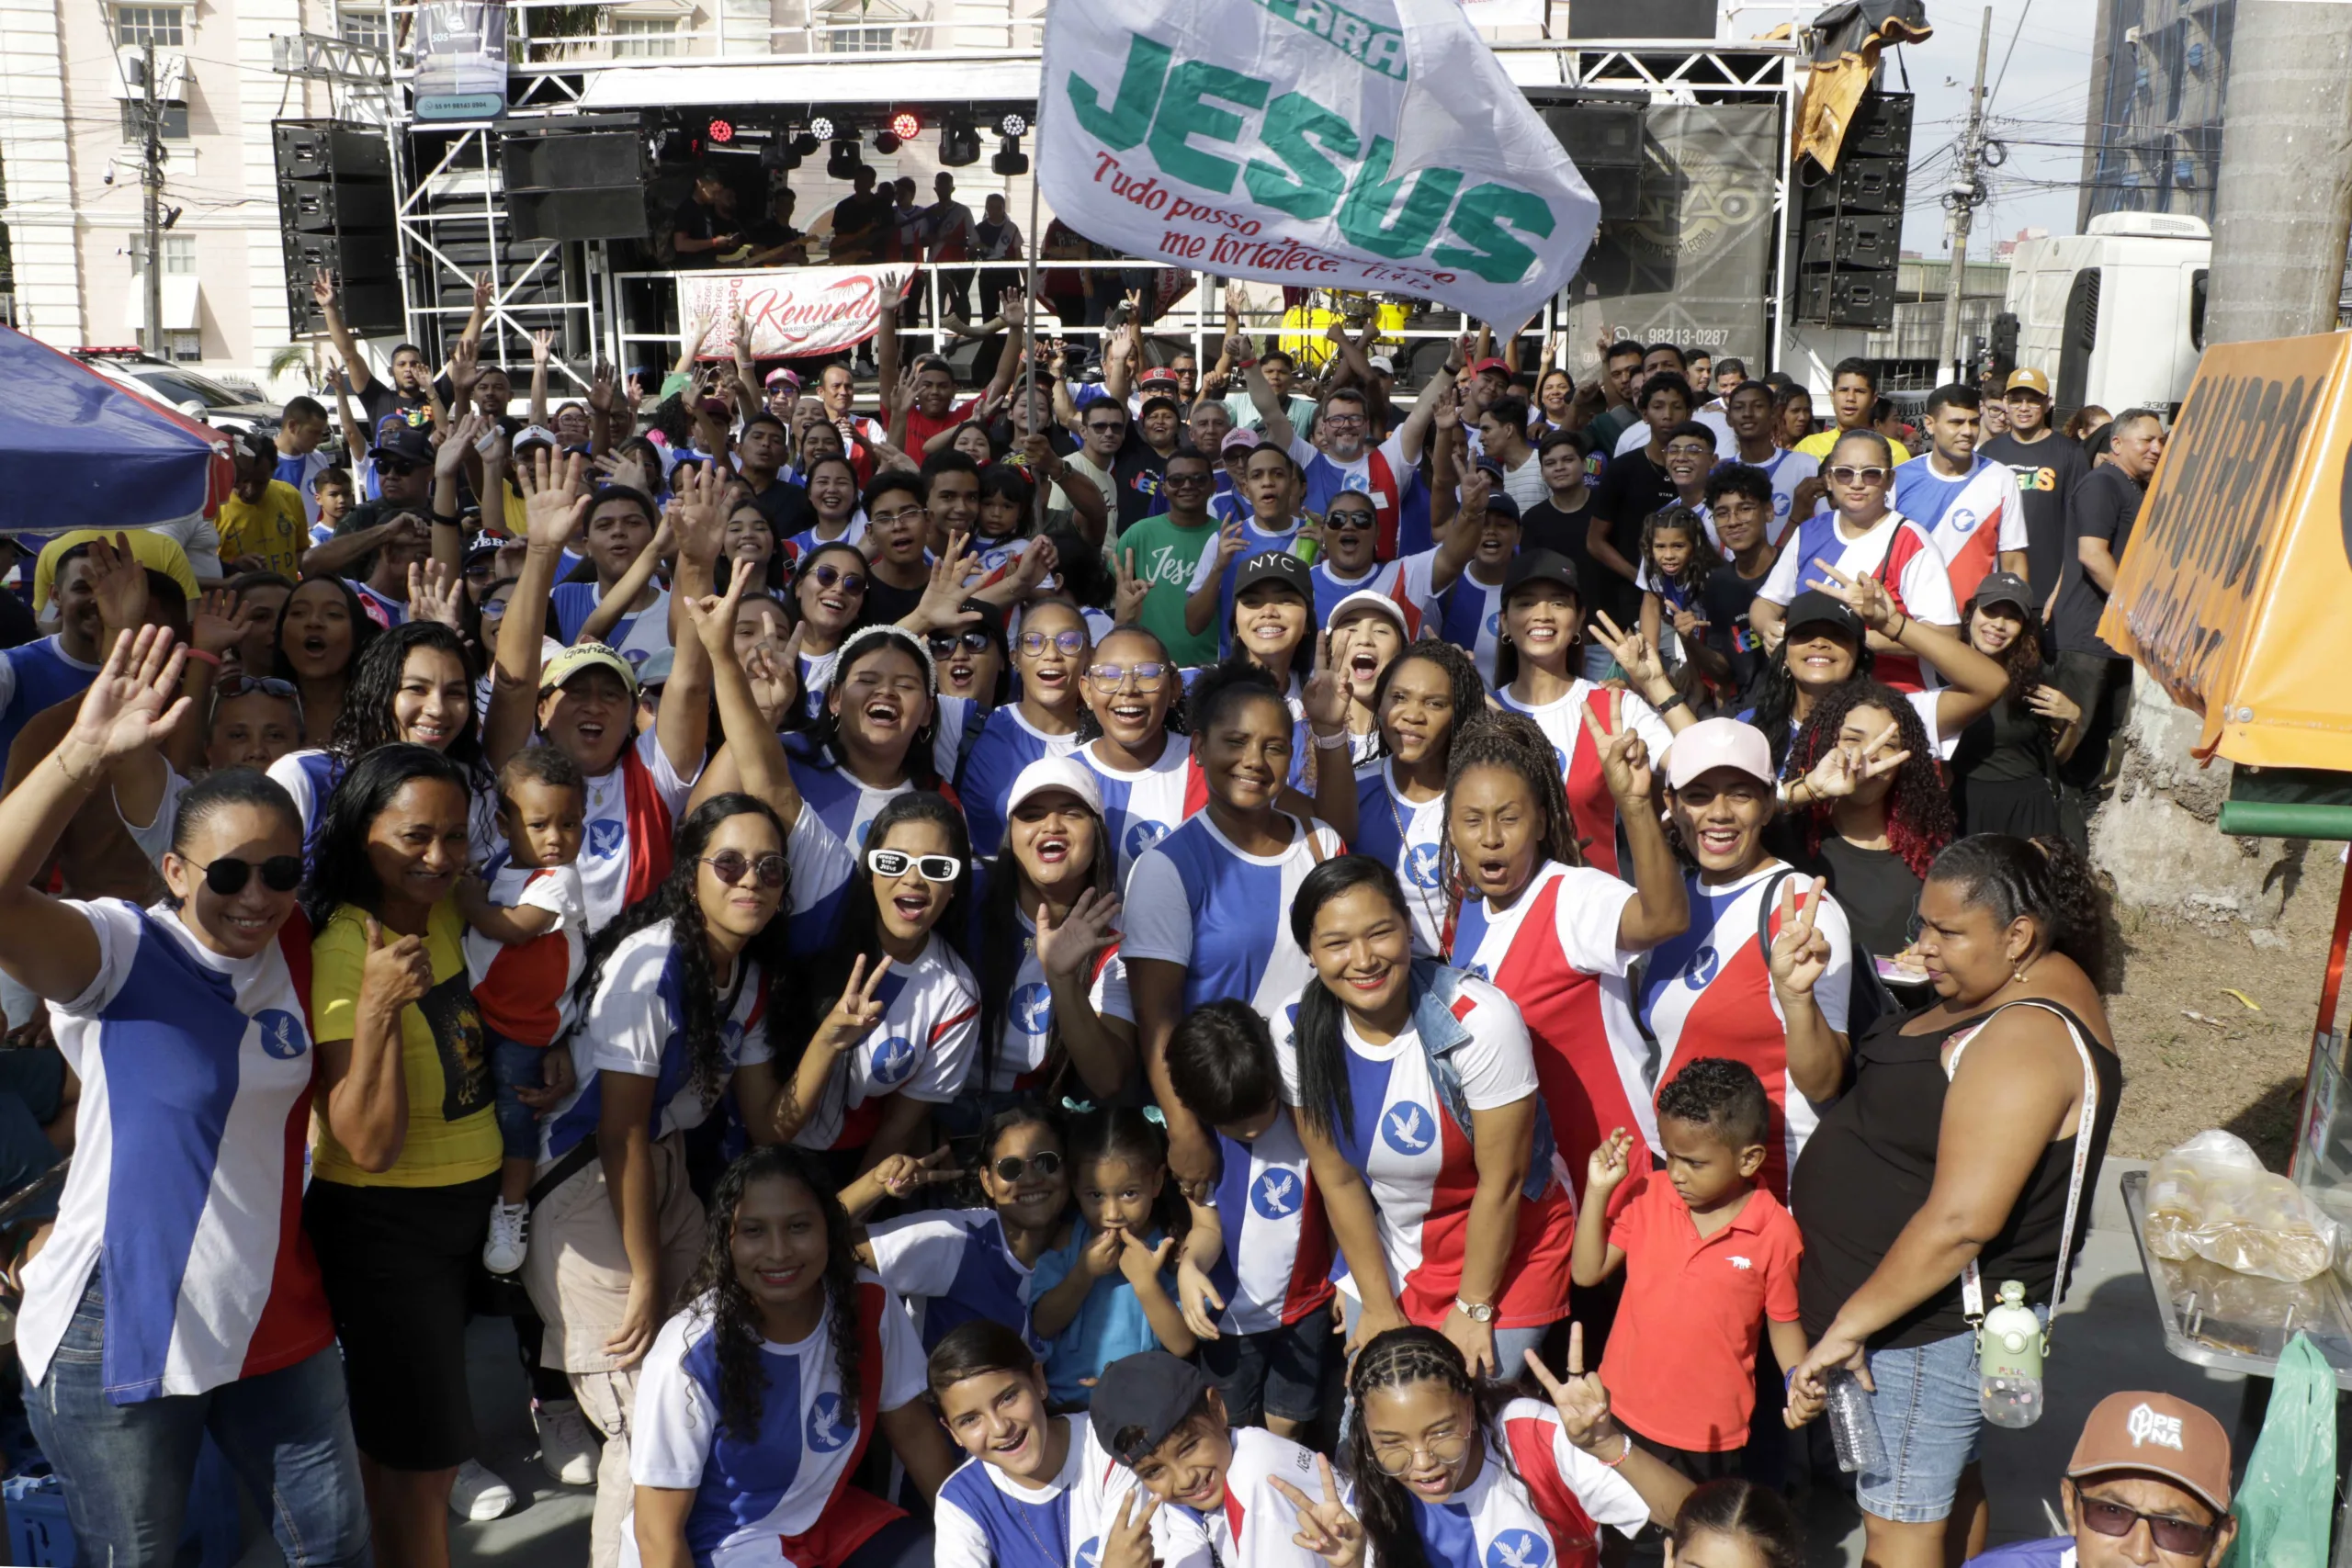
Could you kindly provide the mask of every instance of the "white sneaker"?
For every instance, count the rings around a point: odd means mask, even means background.
[[[526,1259],[527,1246],[528,1207],[520,1203],[510,1205],[495,1201],[483,1255],[484,1267],[493,1274],[510,1274],[520,1269]]]
[[[601,1447],[597,1435],[574,1400],[556,1400],[537,1403],[533,1415],[541,1442],[541,1462],[548,1474],[560,1484],[587,1487],[595,1482]]]
[[[478,1461],[469,1459],[458,1468],[449,1499],[450,1511],[459,1518],[474,1522],[483,1522],[502,1517],[516,1509],[518,1500],[513,1488]]]

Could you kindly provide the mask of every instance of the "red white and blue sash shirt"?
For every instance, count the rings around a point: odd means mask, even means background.
[[[1301,883],[1321,860],[1345,852],[1337,831],[1318,821],[1305,829],[1290,820],[1291,843],[1272,857],[1245,854],[1227,839],[1205,811],[1190,818],[1138,859],[1130,875],[1125,902],[1122,953],[1128,964],[1153,959],[1182,965],[1186,971],[1182,1004],[1187,1012],[1214,998],[1238,998],[1259,1010],[1278,1040],[1288,1032],[1290,1010],[1314,969],[1289,931],[1288,910]]]
[[[1354,461],[1340,460],[1295,434],[1288,451],[1306,471],[1305,511],[1321,517],[1338,495],[1351,491],[1367,495],[1373,502],[1376,522],[1375,555],[1383,562],[1431,548],[1432,539],[1430,497],[1415,463],[1404,454],[1401,432],[1375,446],[1368,445]]]
[[[1170,736],[1157,761],[1144,769],[1131,772],[1113,767],[1099,755],[1100,740],[1080,747],[1075,754],[1095,775],[1102,793],[1104,824],[1117,855],[1117,879],[1124,889],[1136,860],[1176,828],[1206,807],[1206,782],[1182,737]]]
[[[1946,562],[1954,603],[1964,605],[1985,576],[1997,570],[2000,553],[2023,553],[2028,547],[2028,530],[2017,476],[2007,465],[1976,456],[1965,474],[1953,479],[1932,468],[1932,455],[1923,454],[1896,468],[1894,503],[1896,509],[1926,528]],[[2036,585],[2043,592],[2052,585]]]
[[[1605,734],[1614,735],[1616,722],[1632,727],[1646,744],[1653,764],[1664,756],[1674,733],[1644,699],[1631,693],[1609,691],[1579,676],[1562,697],[1538,706],[1522,704],[1506,687],[1493,693],[1498,704],[1532,717],[1552,742],[1587,863],[1612,874],[1617,874],[1617,809],[1607,783],[1600,750],[1585,725],[1588,712]]]
[[[1216,1320],[1220,1333],[1248,1335],[1291,1325],[1328,1307],[1334,1292],[1330,1279],[1335,1243],[1291,1111],[1283,1106],[1266,1130],[1246,1144],[1219,1133],[1221,1169],[1211,1201],[1219,1214],[1224,1251],[1209,1272],[1209,1280],[1227,1304]]]
[[[943,1484],[933,1510],[935,1568],[1100,1568],[1103,1534],[1116,1520],[1120,1500],[1139,1488],[1132,1472],[1111,1458],[1094,1439],[1089,1419],[1082,1414],[1051,1417],[1068,1431],[1068,1458],[1057,1477],[1034,1489],[979,1460],[967,1460]],[[1181,1508],[1157,1509],[1150,1521],[1154,1557],[1162,1568],[1211,1568],[1207,1541],[1196,1517]]]
[[[1821,513],[1801,522],[1789,536],[1756,597],[1785,608],[1811,582],[1834,581],[1822,569],[1824,563],[1852,578],[1877,576],[1903,613],[1936,626],[1957,626],[1960,617],[1946,558],[1922,525],[1892,509],[1859,538],[1843,537],[1834,513]],[[1906,654],[1881,654],[1874,662],[1873,676],[1900,692],[1925,690],[1925,674],[1917,658]]]
[[[793,1142],[813,1149],[859,1149],[873,1138],[886,1100],[898,1093],[933,1105],[951,1102],[963,1093],[978,1052],[979,1008],[977,986],[963,961],[934,931],[912,964],[894,964],[875,990],[884,1016],[858,1043],[839,1057],[820,1096]]]

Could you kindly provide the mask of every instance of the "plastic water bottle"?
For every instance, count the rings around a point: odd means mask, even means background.
[[[1986,1313],[1977,1337],[1980,1368],[1980,1407],[1985,1419],[2003,1427],[2022,1428],[2034,1425],[2043,1412],[2043,1333],[2038,1317],[2025,1303],[2025,1286],[2010,1280],[2000,1284],[1997,1304]]]
[[[1840,1368],[1829,1375],[1826,1389],[1826,1412],[1838,1463],[1844,1472],[1883,1472],[1887,1460],[1871,1406],[1873,1398],[1850,1371]]]

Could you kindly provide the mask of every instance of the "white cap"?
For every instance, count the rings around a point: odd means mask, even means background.
[[[1009,818],[1030,795],[1055,789],[1068,792],[1099,817],[1103,811],[1101,791],[1094,771],[1070,755],[1047,756],[1026,765],[1017,776],[1007,800],[1005,810]]]
[[[1409,640],[1411,637],[1402,607],[1389,595],[1369,589],[1360,589],[1349,593],[1334,605],[1324,624],[1327,629],[1337,625],[1353,611],[1360,608],[1371,608],[1385,615],[1395,623],[1400,634]]]
[[[1770,785],[1775,781],[1769,741],[1760,728],[1730,717],[1718,716],[1702,720],[1676,734],[1667,750],[1665,760],[1668,784],[1679,791],[1706,773],[1718,768],[1730,768],[1747,774]]]
[[[1374,373],[1392,376],[1396,374],[1393,359],[1387,355],[1371,355],[1368,361],[1369,367]]]

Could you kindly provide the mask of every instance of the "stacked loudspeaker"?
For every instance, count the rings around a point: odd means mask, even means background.
[[[272,126],[289,319],[295,337],[322,333],[326,326],[311,293],[312,277],[323,266],[337,280],[342,315],[349,327],[361,336],[401,333],[405,325],[389,149],[382,130],[363,124],[328,120],[277,120]]]
[[[587,128],[537,134],[507,134],[501,139],[501,168],[510,231],[520,240],[563,241],[646,238],[650,232],[648,209],[650,175],[645,138],[633,118],[594,120]]]
[[[1803,188],[1801,244],[1794,319],[1815,324],[1880,331],[1892,329],[1914,107],[1912,96],[1872,91],[1860,99],[1840,151],[1836,170]],[[1818,175],[1818,169],[1808,161],[1804,167]]]
[[[1594,194],[1602,221],[1632,220],[1639,215],[1645,138],[1645,106],[1636,102],[1573,102],[1544,109],[1544,119]]]

